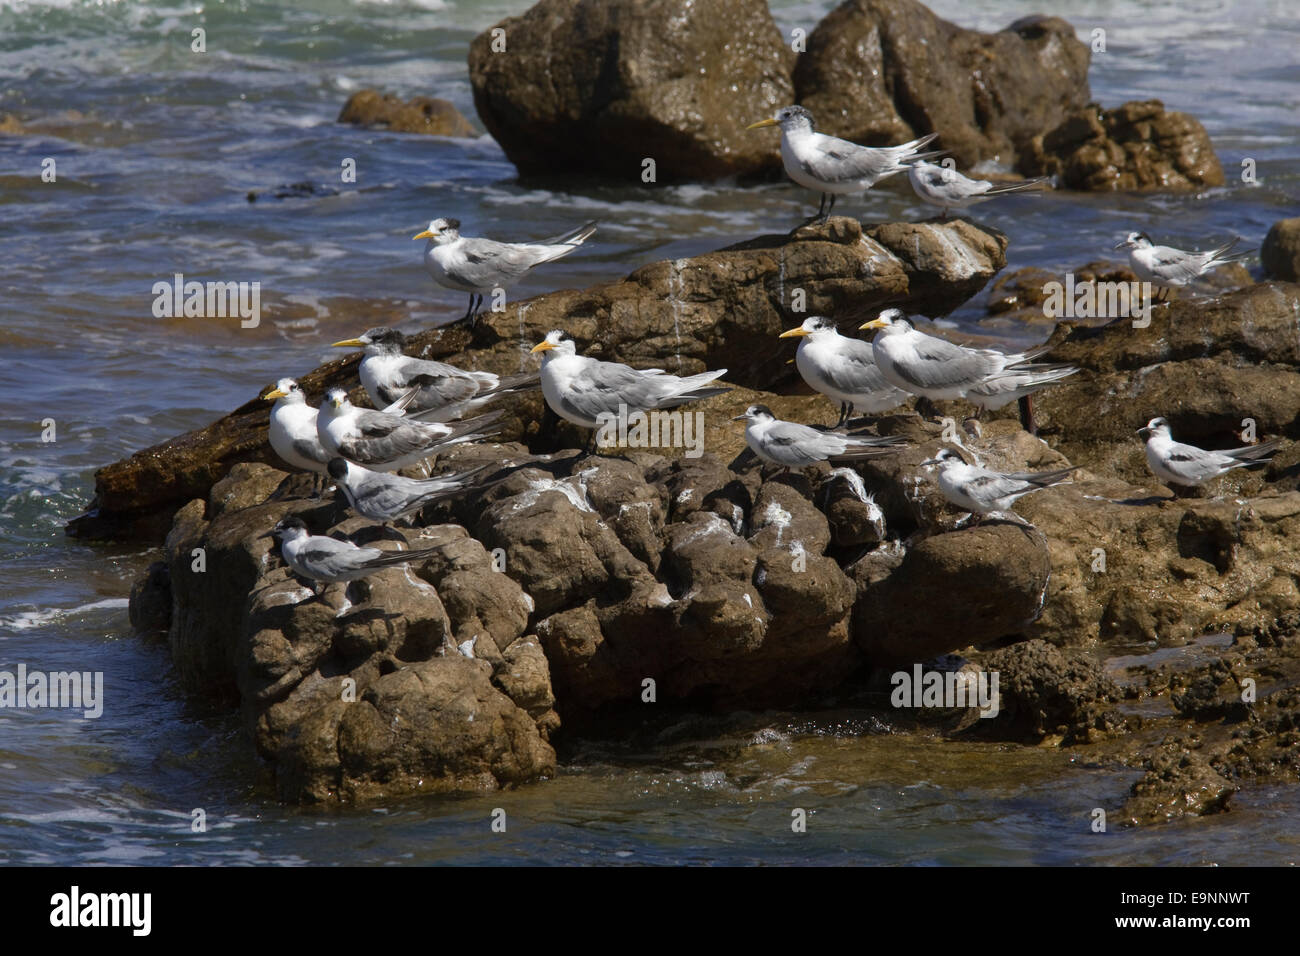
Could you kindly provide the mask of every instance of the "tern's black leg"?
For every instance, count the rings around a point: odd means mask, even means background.
[[[1031,435],[1037,436],[1036,420],[1034,412],[1033,401],[1032,395],[1025,395],[1020,398],[1018,402],[1022,428]]]
[[[829,204],[820,218],[820,222],[824,223],[828,220],[832,211],[837,198],[835,194],[824,194],[824,200],[826,195],[829,195]]]
[[[473,293],[470,293],[466,312],[461,321],[467,321],[472,323],[474,299],[475,297]]]
[[[840,416],[836,426],[837,428],[843,426],[848,420],[851,412],[850,411],[852,406],[848,403],[841,403]]]

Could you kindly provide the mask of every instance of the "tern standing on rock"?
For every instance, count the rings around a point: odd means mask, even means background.
[[[278,380],[275,389],[265,394],[264,400],[274,400],[269,419],[269,441],[276,454],[289,465],[314,473],[313,488],[325,473],[330,456],[321,444],[317,432],[317,408],[308,405],[305,394],[294,379],[286,377]]]
[[[745,436],[748,445],[761,460],[788,468],[803,468],[826,460],[861,460],[890,454],[898,451],[904,440],[898,437],[856,436],[820,430],[801,424],[777,419],[766,405],[756,404],[748,407],[742,415],[734,417],[733,421],[746,420]]]
[[[938,137],[936,132],[898,146],[878,148],[863,146],[815,131],[812,113],[800,105],[783,107],[774,118],[762,120],[747,126],[750,130],[774,126],[781,127],[781,154],[784,167],[792,181],[822,194],[818,213],[807,221],[826,222],[838,196],[866,191],[882,180],[907,169],[909,163],[941,155],[943,151],[923,153],[918,151]]]
[[[923,161],[917,161],[910,164],[908,170],[909,180],[916,195],[925,202],[941,208],[946,219],[950,209],[963,210],[973,205],[1008,194],[1022,191],[1038,186],[1048,180],[1044,177],[1017,182],[995,184],[988,181],[971,179],[953,169]]]
[[[1268,462],[1280,443],[1278,438],[1256,444],[1220,451],[1207,450],[1173,440],[1169,423],[1162,416],[1152,419],[1137,433],[1145,439],[1145,453],[1151,471],[1164,482],[1175,486],[1190,487],[1200,485],[1229,471]]]
[[[364,349],[364,356],[358,367],[358,374],[373,404],[378,408],[403,398],[410,389],[416,390],[407,410],[408,416],[425,421],[445,422],[456,419],[502,395],[537,387],[537,374],[513,376],[503,380],[496,374],[485,371],[467,371],[446,363],[422,359],[402,354],[407,339],[399,330],[376,326],[358,337],[333,343],[331,347],[355,347]]]
[[[1149,236],[1143,232],[1130,232],[1114,249],[1128,248],[1131,267],[1141,280],[1150,282],[1164,293],[1171,287],[1183,287],[1220,265],[1246,257],[1250,252],[1228,253],[1240,240],[1236,238],[1209,252],[1190,252],[1167,246],[1155,246]]]
[[[472,479],[493,465],[486,464],[458,473],[450,473],[425,479],[412,479],[397,475],[373,471],[337,456],[328,462],[328,472],[343,490],[351,507],[360,515],[381,522],[389,522],[418,510],[431,503],[467,492],[473,485]]]
[[[574,251],[596,231],[596,222],[590,222],[572,232],[530,243],[506,243],[483,238],[461,237],[459,220],[439,218],[430,222],[428,229],[415,235],[413,239],[428,239],[423,260],[435,282],[442,286],[469,293],[469,305],[463,320],[473,321],[482,305],[483,296],[497,288],[508,289],[536,266],[561,258]]]
[[[313,591],[319,595],[315,582],[335,583],[356,580],[388,567],[398,566],[427,558],[439,552],[440,548],[394,551],[359,546],[350,541],[310,534],[304,522],[295,515],[281,519],[270,534],[280,541],[282,556],[287,566],[298,575],[313,582]]]
[[[453,425],[414,421],[384,412],[354,407],[341,387],[328,391],[317,417],[318,438],[330,457],[342,457],[374,470],[392,472],[430,457],[442,446],[485,437],[484,427],[500,417],[500,413],[491,413]]]
[[[820,316],[811,316],[798,327],[781,333],[780,338],[800,338],[795,359],[796,368],[807,384],[815,390],[840,404],[840,417],[837,426],[845,424],[854,409],[869,415],[878,415],[898,407],[907,400],[908,393],[896,387],[886,380],[875,362],[872,345],[868,342],[839,334],[834,321]]]
[[[553,330],[531,352],[544,352],[541,371],[542,392],[549,407],[561,418],[586,428],[598,429],[600,416],[618,416],[621,405],[627,413],[670,408],[730,391],[729,387],[709,385],[726,373],[726,369],[704,372],[693,376],[679,377],[657,370],[637,370],[626,365],[577,355],[575,342],[559,330]]]
[[[951,503],[977,516],[977,522],[990,513],[1006,511],[1020,497],[1065,481],[1077,467],[1044,472],[1001,473],[977,465],[967,464],[956,452],[944,448],[932,459],[922,462],[922,466],[939,466],[937,483],[944,497]]]
[[[875,362],[888,382],[911,393],[934,400],[967,398],[967,392],[1005,371],[1019,367],[1045,352],[1045,348],[1010,354],[990,349],[977,349],[961,346],[916,330],[898,308],[883,311],[878,318],[862,325],[861,329],[880,329],[872,343]]]

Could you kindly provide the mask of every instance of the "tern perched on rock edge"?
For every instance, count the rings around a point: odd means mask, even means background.
[[[383,569],[425,559],[441,551],[440,547],[425,549],[392,551],[359,546],[352,542],[331,537],[311,535],[302,519],[296,516],[287,516],[278,523],[269,534],[279,540],[281,554],[287,566],[296,574],[312,582],[313,592],[319,597],[318,582],[332,583],[356,580]]]
[[[352,509],[362,516],[385,523],[415,512],[429,504],[465,493],[474,487],[474,478],[495,465],[490,462],[465,471],[444,474],[425,479],[413,479],[394,474],[373,471],[341,457],[334,457],[327,463],[328,472],[343,490]]]
[[[880,329],[872,342],[874,360],[886,380],[897,387],[932,400],[968,398],[967,392],[1006,370],[1023,366],[1049,349],[1043,347],[1020,353],[1004,353],[996,350],[965,347],[916,330],[899,309],[887,309],[878,318],[862,325],[861,329]]]
[[[895,453],[905,442],[903,438],[845,434],[820,430],[803,424],[777,419],[766,405],[756,404],[748,407],[744,413],[734,417],[733,421],[746,421],[745,437],[750,448],[763,461],[789,468],[802,468],[824,461],[847,461],[867,459]]]
[[[358,408],[351,403],[343,389],[335,388],[328,392],[317,416],[317,432],[321,444],[331,457],[342,457],[377,471],[393,472],[426,459],[443,446],[482,438],[492,433],[488,427],[502,415],[498,411],[451,425],[442,423],[414,421],[385,412]]]
[[[1131,267],[1141,280],[1152,283],[1159,289],[1163,299],[1169,288],[1185,286],[1220,265],[1250,256],[1250,251],[1228,254],[1241,239],[1236,238],[1208,252],[1191,252],[1167,246],[1155,246],[1149,236],[1143,232],[1130,232],[1114,249],[1128,248]]]
[[[553,330],[530,351],[542,353],[541,382],[543,395],[549,407],[563,419],[586,428],[597,429],[601,415],[619,415],[621,405],[628,413],[667,409],[730,391],[728,386],[710,386],[712,382],[726,374],[726,369],[709,371],[682,378],[659,370],[638,370],[624,364],[599,360],[577,354],[575,342],[560,330]]]
[[[1152,419],[1137,433],[1145,439],[1145,454],[1150,469],[1159,478],[1173,488],[1175,498],[1179,494],[1178,487],[1188,488],[1200,485],[1231,470],[1267,463],[1280,443],[1280,438],[1231,449],[1214,451],[1174,441],[1168,422],[1162,417]]]
[[[446,363],[418,358],[402,354],[407,339],[401,331],[385,327],[375,327],[355,338],[334,342],[331,347],[363,348],[364,354],[358,368],[358,374],[373,404],[378,408],[400,399],[411,389],[417,390],[407,410],[407,416],[424,421],[449,422],[501,396],[538,387],[538,375],[531,373],[503,378],[491,372],[461,369]]]
[[[897,407],[907,401],[908,393],[888,382],[876,365],[871,344],[863,340],[841,335],[832,320],[821,316],[810,316],[799,327],[780,333],[781,338],[799,337],[795,361],[796,367],[806,383],[816,391],[841,404],[837,428],[845,423],[854,409],[869,415],[878,415]]]
[[[1064,482],[1079,466],[1044,472],[1001,473],[976,465],[966,463],[956,452],[945,448],[932,459],[922,462],[921,466],[938,466],[937,483],[944,497],[951,503],[975,515],[977,525],[989,513],[1007,511],[1019,497]]]
[[[571,253],[596,231],[597,223],[592,221],[571,232],[530,243],[510,243],[460,236],[460,220],[439,218],[431,221],[427,229],[415,235],[412,239],[428,239],[423,257],[426,267],[437,284],[469,294],[469,304],[463,320],[472,322],[482,305],[483,296],[497,288],[508,289],[538,265],[558,259]]]
[[[897,146],[877,148],[864,146],[816,132],[812,113],[802,106],[792,105],[780,109],[773,118],[762,120],[747,126],[750,130],[773,126],[781,127],[781,156],[785,170],[793,181],[822,195],[818,213],[807,220],[826,222],[838,196],[866,191],[882,180],[907,169],[908,164],[942,155],[943,150],[923,153],[918,151],[938,137],[933,133]]]
[[[286,377],[278,380],[275,389],[263,395],[263,400],[274,401],[269,417],[269,442],[276,453],[283,461],[293,467],[312,472],[314,493],[326,470],[329,455],[321,444],[317,432],[317,409],[307,403],[306,396],[295,379]]]
[[[1002,196],[1035,188],[1046,182],[1049,177],[1043,177],[1011,183],[997,183],[969,178],[954,169],[920,160],[910,164],[908,168],[909,181],[916,195],[925,202],[941,208],[945,220],[950,209],[963,210],[973,205]]]

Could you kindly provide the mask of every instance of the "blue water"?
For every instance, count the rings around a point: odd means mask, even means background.
[[[809,196],[788,185],[582,186],[516,182],[512,166],[489,138],[442,139],[354,129],[333,123],[349,92],[362,87],[445,97],[475,121],[465,64],[469,39],[527,2],[97,3],[0,1],[0,114],[14,113],[28,133],[0,140],[0,578],[0,666],[104,671],[110,706],[94,722],[60,711],[0,711],[0,860],[9,862],[276,863],[503,862],[885,862],[889,863],[1238,862],[1245,846],[1259,864],[1297,859],[1296,789],[1248,791],[1226,817],[1135,832],[1090,833],[1090,809],[1119,806],[1133,771],[1088,769],[1060,753],[945,744],[775,713],[715,743],[648,754],[583,743],[556,780],[503,795],[414,801],[359,811],[285,809],[272,800],[268,776],[233,717],[196,710],[177,691],[165,649],[130,635],[124,598],[151,555],[143,546],[93,546],[65,539],[62,525],[89,504],[95,467],[213,419],[279,376],[303,372],[331,356],[327,344],[382,321],[414,330],[461,314],[463,298],[432,288],[411,237],[435,216],[458,216],[471,231],[512,239],[554,234],[590,217],[602,220],[597,240],[518,287],[518,296],[609,280],[652,260],[686,256],[790,225],[809,212]],[[1256,246],[1275,219],[1300,213],[1300,8],[1288,2],[1199,3],[944,1],[935,10],[962,25],[994,30],[1033,11],[1066,15],[1082,35],[1105,28],[1108,51],[1093,58],[1092,93],[1105,106],[1156,96],[1207,125],[1230,183],[1197,196],[1014,196],[979,212],[1011,237],[1010,266],[1073,267],[1105,255],[1118,236],[1136,227],[1178,246],[1236,234]],[[153,318],[151,286],[178,271],[193,279],[260,281],[263,324]],[[900,182],[849,202],[843,211],[874,220],[929,216]],[[781,28],[813,27],[831,3],[772,4]],[[247,202],[247,192],[312,182],[321,196]],[[982,295],[952,316],[962,329],[984,317]],[[810,810],[808,834],[790,832],[791,808]],[[1244,157],[1256,160],[1258,185],[1235,178]],[[507,834],[488,830],[492,808],[507,809]],[[190,52],[192,27],[206,29],[207,53]],[[190,833],[193,809],[207,811],[208,832]],[[343,159],[356,159],[357,183],[340,181]],[[57,183],[39,181],[44,159],[56,161]],[[56,441],[40,441],[45,418],[55,419]]]

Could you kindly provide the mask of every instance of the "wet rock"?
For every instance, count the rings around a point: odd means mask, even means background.
[[[986,159],[1013,166],[1033,137],[1048,131],[1089,101],[1087,75],[1090,53],[1069,24],[1055,17],[1027,17],[992,35],[962,28],[939,18],[916,0],[848,0],[827,15],[812,33],[794,71],[797,101],[811,110],[822,131],[868,145],[894,144],[937,130],[941,144],[964,168]]]
[[[1034,139],[1018,166],[1025,175],[1052,175],[1066,188],[1094,191],[1140,190],[1185,191],[1224,185],[1224,175],[1205,128],[1188,113],[1166,112],[1160,100],[1128,103],[1107,111],[1094,104],[1083,107],[1045,134]]]
[[[1229,780],[1216,771],[1195,749],[1195,742],[1186,738],[1177,738],[1169,741],[1149,759],[1147,774],[1134,784],[1122,810],[1124,821],[1131,825],[1160,823],[1191,816],[1201,816],[1226,810],[1230,799],[1238,788]]]
[[[1300,281],[1300,217],[1279,220],[1270,228],[1261,248],[1260,255],[1265,274],[1271,278],[1294,282]]]
[[[956,650],[1023,633],[1042,611],[1050,567],[1046,543],[1032,530],[1013,524],[991,524],[928,537],[908,549],[901,563],[881,580],[860,577],[850,568],[859,584],[852,625],[854,638],[865,655],[874,662],[895,663],[922,661]]]
[[[308,181],[301,181],[293,183],[283,184],[267,190],[250,190],[246,196],[247,201],[251,203],[265,198],[282,199],[306,199],[336,195],[340,192],[337,188]]]
[[[129,620],[135,632],[145,637],[164,639],[171,628],[172,598],[169,571],[165,562],[155,561],[150,564],[142,578],[133,583],[128,602]]]
[[[520,16],[508,18],[475,38],[469,52],[470,79],[480,119],[521,172],[550,174],[559,167],[581,175],[597,174],[629,182],[642,182],[643,159],[654,159],[657,180],[708,179],[774,167],[778,160],[769,143],[743,128],[794,100],[789,74],[792,55],[762,0],[704,0],[684,6],[671,0],[542,0]]]
[[[771,235],[697,257],[647,265],[618,283],[546,294],[484,316],[472,331],[461,324],[411,335],[409,353],[508,375],[535,366],[526,351],[554,327],[568,330],[584,353],[645,368],[659,367],[680,375],[727,367],[727,383],[769,390],[797,382],[788,342],[776,335],[793,324],[789,307],[796,289],[803,293],[808,312],[834,315],[848,328],[893,303],[932,315],[945,314],[984,285],[1005,262],[1006,237],[962,221],[875,227],[864,232],[855,220],[838,218],[785,235]],[[237,462],[279,463],[266,440],[268,403],[255,398],[208,426],[154,446],[96,472],[96,493],[91,511],[69,523],[69,533],[78,537],[160,539],[175,508],[206,493]],[[539,391],[502,402],[501,439],[550,444],[553,436],[538,433],[543,409]],[[360,404],[368,404],[356,380],[356,354],[297,377],[309,399],[316,402],[329,387],[344,386]],[[732,443],[744,441],[738,428],[708,415],[709,441],[724,433]]]
[[[1051,282],[1065,289],[1066,273],[1054,272],[1036,267],[1027,267],[1002,274],[994,280],[989,289],[986,308],[991,318],[988,324],[1035,323],[1046,323],[1054,326],[1061,316],[1049,314],[1047,304],[1050,293],[1048,287]],[[1084,287],[1098,282],[1109,283],[1130,283],[1138,278],[1128,267],[1111,262],[1097,261],[1071,270],[1074,280],[1075,297],[1085,293]]]
[[[449,101],[420,95],[404,102],[392,94],[385,94],[373,89],[362,89],[350,96],[338,117],[338,122],[370,127],[384,127],[391,131],[458,137],[471,137],[478,134],[473,126]]]
[[[1062,651],[1041,640],[1030,640],[982,655],[980,662],[985,671],[998,674],[999,713],[996,718],[974,725],[976,730],[1001,735],[1005,734],[1037,744],[1049,737],[1066,745],[1091,742],[1123,729],[1125,720],[1113,705],[1123,697],[1118,686],[1102,672],[1096,659],[1081,651]]]

